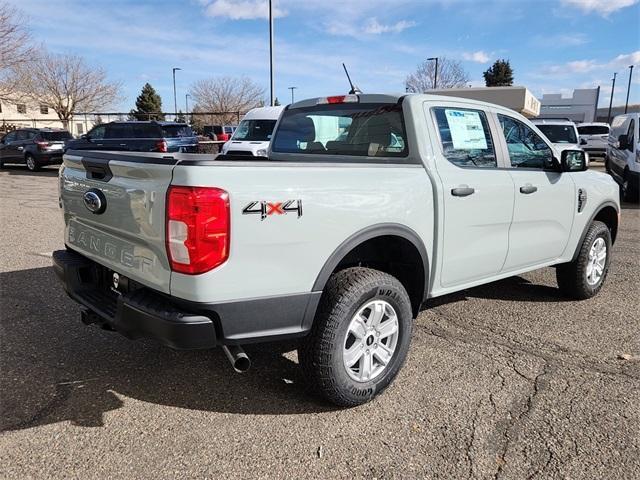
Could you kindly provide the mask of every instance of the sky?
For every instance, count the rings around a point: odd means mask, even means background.
[[[514,71],[515,84],[527,86],[539,99],[544,92],[570,95],[574,88],[601,88],[600,106],[608,106],[613,72],[618,72],[613,105],[625,103],[630,64],[635,64],[630,103],[640,103],[640,0],[275,0],[275,93],[283,105],[291,100],[290,86],[296,86],[295,99],[346,93],[348,86],[341,64],[345,62],[355,83],[366,93],[403,93],[405,78],[427,57],[445,57],[461,61],[470,76],[472,86],[484,86],[482,74],[498,58],[508,59]],[[122,97],[112,109],[129,112],[144,83],[150,82],[162,97],[164,111],[173,110],[172,66],[182,68],[176,74],[178,109],[185,110],[185,95],[195,80],[219,76],[248,76],[264,88],[267,102],[269,93],[268,0],[7,0],[27,16],[34,39],[53,52],[82,55],[88,63],[104,67],[111,79],[122,83]]]

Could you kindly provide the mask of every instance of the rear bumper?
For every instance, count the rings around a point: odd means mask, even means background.
[[[105,277],[104,268],[86,257],[69,250],[53,252],[53,266],[68,295],[98,317],[101,322],[129,338],[150,337],[167,346],[177,349],[195,349],[210,348],[223,344],[241,344],[292,338],[305,335],[310,329],[321,292],[282,297],[250,300],[229,303],[205,304],[186,301],[168,296],[142,286],[127,293],[120,294],[102,284]]]
[[[603,156],[603,158],[606,154],[606,148],[605,148],[584,147],[583,146],[583,150],[588,153],[592,156]]]

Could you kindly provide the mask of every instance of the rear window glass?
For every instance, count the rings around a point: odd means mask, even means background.
[[[609,135],[609,127],[605,126],[578,126],[578,131],[580,135]]]
[[[575,144],[579,142],[576,136],[574,127],[571,125],[559,125],[541,124],[537,124],[538,129],[553,143],[564,143]]]
[[[260,120],[257,119],[253,120],[243,120],[238,127],[233,135],[232,140],[239,141],[269,141],[276,123],[276,120]]]
[[[50,141],[61,141],[73,138],[70,133],[66,131],[61,131],[59,132],[40,132],[39,135],[42,139]]]
[[[171,125],[169,126],[163,126],[162,129],[163,133],[163,137],[167,138],[188,137],[192,137],[195,135],[190,127],[186,125]]]
[[[296,153],[322,155],[337,155],[379,157],[406,157],[408,153],[406,142],[406,132],[403,120],[401,104],[368,104],[346,103],[344,104],[320,105],[311,107],[290,109],[284,112],[273,141],[272,151],[280,153]]]

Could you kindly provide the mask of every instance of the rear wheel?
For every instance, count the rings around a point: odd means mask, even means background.
[[[413,320],[410,298],[402,285],[396,278],[379,271],[360,267],[346,269],[336,273],[331,277],[323,293],[312,331],[302,342],[299,349],[299,360],[310,386],[321,396],[337,405],[348,407],[365,403],[384,390],[394,379],[405,361],[410,343]]]
[[[607,226],[602,222],[594,221],[589,228],[583,242],[576,260],[572,262],[560,265],[556,269],[557,282],[560,289],[566,296],[576,299],[587,299],[593,297],[600,291],[607,275],[610,262],[611,244],[611,235]]]
[[[29,170],[33,172],[38,171],[40,168],[32,154],[27,154],[25,158],[26,165]]]

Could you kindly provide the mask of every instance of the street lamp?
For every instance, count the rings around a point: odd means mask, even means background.
[[[611,116],[612,103],[614,94],[617,72],[615,72],[612,81],[612,87],[611,91],[609,108],[608,110],[607,123],[610,124]]]
[[[274,85],[273,62],[273,54],[274,32],[274,26],[273,15],[272,0],[269,0],[269,21],[270,53],[270,105],[273,106],[274,104]]]
[[[437,89],[437,85],[438,67],[438,57],[430,57],[432,58],[428,58],[427,61],[435,61],[435,68],[434,81],[433,88],[434,90]]]
[[[294,90],[298,88],[299,87],[293,86],[287,88],[291,90],[291,102],[293,105],[294,101]]]
[[[185,112],[186,118],[188,123],[192,123],[192,121],[190,122],[188,122],[189,116],[189,110],[188,99],[190,96],[191,95],[187,93],[186,95],[185,93]]]
[[[177,70],[181,70],[182,69],[178,67],[174,67],[173,69],[172,67],[173,80],[174,100],[174,121],[177,120],[177,103],[176,88],[175,73]]]
[[[630,71],[629,74],[628,89],[626,98],[625,109],[624,113],[626,114],[628,109],[629,96],[631,85],[632,76],[634,65],[630,65],[629,67]]]

